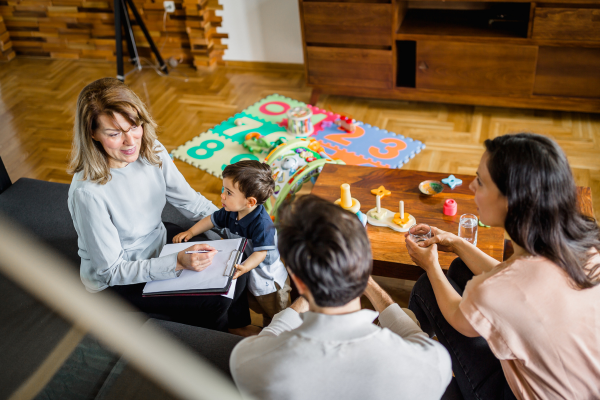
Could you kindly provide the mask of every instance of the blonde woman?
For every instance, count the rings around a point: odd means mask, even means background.
[[[157,141],[156,124],[137,95],[125,84],[113,78],[104,78],[91,83],[83,89],[78,98],[72,152],[69,172],[74,175],[69,192],[68,205],[78,237],[79,254],[81,258],[80,276],[87,290],[95,293],[110,288],[144,312],[187,324],[221,330],[249,326],[250,320],[246,297],[241,295],[246,285],[245,279],[238,279],[231,315],[228,322],[228,312],[233,300],[222,296],[207,296],[142,298],[144,282],[174,278],[184,269],[200,271],[209,266],[216,252],[211,246],[194,245],[192,250],[210,250],[202,254],[187,254],[183,251],[169,256],[158,257],[164,245],[184,229],[161,221],[161,213],[167,201],[190,219],[196,221],[218,210],[216,206],[191,188],[174,164],[165,148]]]

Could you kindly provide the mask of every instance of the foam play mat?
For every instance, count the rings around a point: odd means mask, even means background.
[[[341,116],[274,93],[263,99],[208,131],[203,133],[172,151],[172,156],[208,172],[217,177],[221,177],[222,170],[228,165],[244,159],[250,159],[263,161],[269,152],[269,146],[299,138],[309,137],[316,139],[330,157],[341,160],[346,164],[390,168],[400,168],[423,149],[425,145],[421,142],[356,121],[352,133],[339,125]],[[294,134],[288,133],[288,112],[299,107],[307,107],[312,113],[310,120],[295,130]],[[256,144],[256,138],[260,138],[260,142]]]

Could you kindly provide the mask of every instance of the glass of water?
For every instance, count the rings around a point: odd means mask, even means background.
[[[410,227],[409,232],[410,235],[415,242],[422,242],[427,240],[432,237],[431,227],[427,224],[423,223],[419,223],[414,225]]]
[[[477,244],[478,221],[478,217],[472,214],[463,214],[460,218],[458,233],[458,236],[475,245]]]

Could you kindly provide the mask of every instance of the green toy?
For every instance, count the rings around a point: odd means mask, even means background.
[[[316,140],[312,139],[295,139],[281,144],[273,149],[270,154],[266,157],[264,162],[268,164],[272,169],[273,173],[273,177],[276,182],[276,186],[274,196],[274,203],[270,200],[265,203],[265,207],[267,211],[271,216],[273,220],[277,221],[278,216],[277,212],[282,203],[287,199],[293,198],[297,192],[301,189],[304,183],[320,174],[324,165],[329,163],[334,164],[346,164],[340,160],[334,160],[326,154],[321,146]]]

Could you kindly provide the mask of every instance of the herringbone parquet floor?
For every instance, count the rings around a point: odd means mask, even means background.
[[[318,103],[319,107],[346,114],[365,122],[424,142],[428,147],[403,168],[440,172],[474,174],[483,151],[483,140],[503,134],[525,131],[549,135],[556,139],[568,155],[577,183],[592,188],[596,219],[600,219],[600,114],[526,110],[365,99],[322,95]],[[98,78],[115,75],[115,65],[108,62],[17,58],[10,62],[0,64],[0,154],[13,181],[25,177],[67,183],[71,181],[66,168],[71,142],[76,100],[81,88]],[[277,93],[305,102],[309,101],[311,90],[304,85],[304,68],[275,66],[260,68],[227,67],[196,71],[187,67],[179,67],[168,77],[160,77],[150,68],[127,76],[127,82],[147,105],[161,128],[159,138],[169,151],[198,135],[269,94]],[[193,187],[219,206],[220,180],[176,159],[176,164]],[[405,306],[413,283],[391,279],[379,279],[401,305]]]
[[[512,109],[365,99],[322,95],[317,106],[350,115],[365,122],[424,142],[428,147],[403,168],[452,173],[474,174],[483,150],[482,144],[485,139],[508,133],[526,131],[549,135],[556,139],[568,155],[577,183],[592,188],[596,217],[600,220],[600,114]],[[107,62],[18,58],[11,62],[0,64],[0,154],[13,180],[24,177],[69,183],[71,179],[65,172],[70,146],[77,94],[86,84],[98,78],[115,75],[115,65]],[[147,104],[161,128],[160,140],[170,150],[217,124],[269,94],[277,93],[307,102],[311,92],[304,84],[303,68],[296,67],[243,68],[231,67],[196,71],[187,67],[179,67],[168,77],[160,77],[151,69],[135,72],[126,81]],[[221,185],[219,180],[187,164],[175,161],[193,187],[217,203]]]

